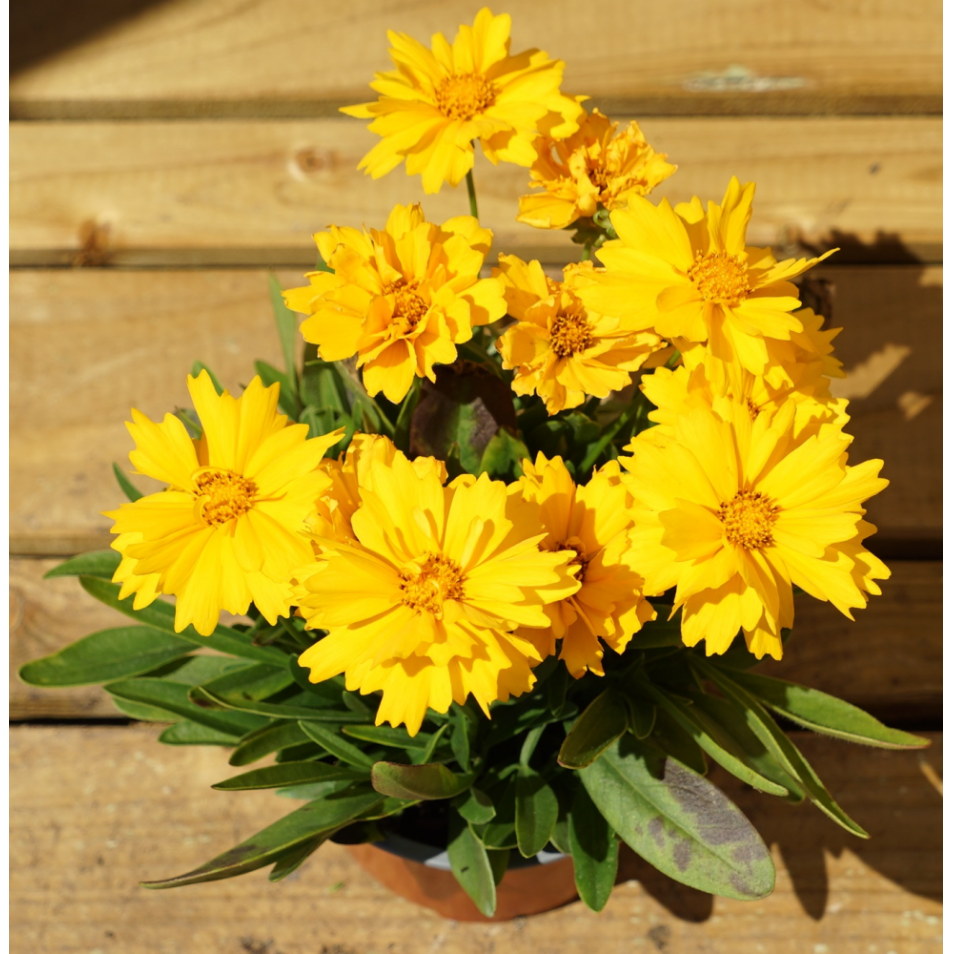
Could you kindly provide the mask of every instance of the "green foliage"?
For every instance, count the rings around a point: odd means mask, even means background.
[[[566,768],[581,769],[589,765],[598,758],[600,754],[621,736],[627,730],[629,713],[626,701],[622,694],[613,689],[607,689],[592,702],[573,725],[563,743],[558,756],[559,764]]]
[[[568,826],[569,845],[573,860],[575,881],[580,897],[589,908],[597,912],[601,911],[609,899],[616,877],[618,862],[619,842],[615,833],[591,799],[584,786],[578,786],[574,800]]]

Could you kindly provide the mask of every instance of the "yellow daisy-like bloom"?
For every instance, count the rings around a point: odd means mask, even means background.
[[[135,593],[134,608],[141,609],[162,593],[176,596],[175,631],[180,632],[191,623],[200,634],[211,635],[222,610],[243,615],[252,601],[271,624],[287,612],[290,571],[311,557],[310,545],[301,534],[305,520],[331,481],[318,469],[324,452],[341,438],[342,431],[309,440],[307,424],[287,425],[288,418],[276,412],[280,386],[265,388],[256,376],[239,399],[217,392],[208,374],[203,371],[198,378],[188,377],[188,387],[204,430],[199,440],[191,439],[182,421],[170,414],[157,424],[135,409],[127,427],[137,446],[129,455],[135,471],[166,483],[169,489],[143,497],[106,514],[115,520],[113,547],[124,556],[113,580],[122,583],[120,599]]]
[[[548,551],[573,550],[576,555],[572,563],[578,565],[579,591],[544,608],[552,624],[547,630],[517,629],[517,633],[535,644],[543,657],[556,653],[556,640],[562,640],[560,656],[573,678],[580,678],[588,671],[603,675],[603,643],[620,654],[646,621],[655,619],[656,613],[641,591],[643,579],[632,567],[628,530],[633,526],[631,496],[621,482],[619,463],[613,460],[597,471],[586,485],[577,486],[560,457],[549,460],[539,453],[535,462],[523,461],[524,476],[519,481],[526,499],[538,506],[547,535],[539,547]]]
[[[393,403],[401,402],[416,376],[436,380],[434,365],[452,363],[457,357],[456,345],[471,339],[474,327],[500,319],[506,310],[502,285],[495,279],[478,278],[493,235],[470,216],[454,217],[439,226],[426,221],[420,205],[395,206],[383,231],[335,227],[315,236],[320,253],[333,272],[309,272],[310,285],[283,292],[289,308],[310,316],[300,326],[305,340],[318,346],[321,357],[328,362],[356,356],[368,394],[383,393]]]
[[[517,221],[539,228],[563,229],[581,218],[592,218],[599,208],[611,211],[625,206],[631,196],[644,196],[675,172],[677,167],[667,162],[665,154],[657,153],[646,141],[637,123],[632,123],[617,137],[618,122],[612,122],[595,108],[575,133],[560,142],[543,136],[534,144],[538,157],[531,167],[531,188],[542,188],[545,192],[521,196]]]
[[[817,258],[777,261],[768,249],[747,247],[744,240],[756,185],[732,178],[721,205],[710,202],[706,212],[698,198],[672,209],[665,198],[657,207],[642,197],[631,197],[628,207],[610,214],[619,239],[605,243],[596,254],[606,267],[591,287],[580,293],[586,306],[616,316],[638,327],[651,328],[686,352],[694,343],[705,342],[713,357],[730,363],[736,359],[753,374],[765,374],[770,359],[768,339],[788,340],[804,326],[791,312],[800,307],[796,286],[789,281],[832,254],[834,249]]]
[[[299,657],[314,683],[345,672],[347,688],[365,693],[383,691],[375,723],[405,724],[410,735],[417,734],[428,707],[445,713],[453,700],[462,705],[471,694],[489,716],[489,703],[528,691],[536,681],[530,668],[542,658],[532,642],[512,632],[519,626],[542,628],[551,625],[543,607],[578,590],[572,552],[542,552],[537,545],[545,535],[536,509],[523,501],[516,486],[509,490],[502,482],[465,475],[444,487],[436,464],[415,467],[398,451],[388,463],[378,457],[357,468],[360,505],[350,516],[353,539],[321,539],[317,568],[305,566],[294,599],[309,628],[323,628],[329,633]]]
[[[548,279],[538,261],[527,263],[512,255],[500,255],[500,268],[493,271],[504,282],[508,313],[517,320],[496,343],[506,369],[517,370],[511,386],[516,394],[540,394],[550,415],[580,405],[588,396],[603,397],[628,385],[631,380],[630,372],[637,370],[664,342],[653,332],[635,330],[619,319],[600,314],[586,308],[581,301],[581,290],[593,281],[594,269],[590,262],[567,265],[562,283]]]
[[[766,376],[754,375],[739,364],[713,361],[704,348],[696,348],[683,355],[686,364],[673,370],[661,367],[642,377],[640,388],[657,408],[647,416],[659,426],[645,433],[645,439],[654,440],[669,438],[679,417],[699,406],[712,407],[724,420],[731,417],[731,406],[736,403],[747,410],[753,420],[763,411],[774,414],[791,401],[795,407],[794,427],[796,438],[829,426],[841,429],[848,423],[847,400],[831,397],[829,380],[822,372],[826,366],[820,356],[806,355],[807,360],[801,360],[802,349],[795,349],[794,335],[792,342],[776,342],[779,351],[787,350],[789,355],[778,355],[785,360],[770,365]],[[807,309],[799,315],[811,324],[822,319]],[[801,333],[798,338],[808,338],[807,333]]]
[[[736,403],[725,421],[708,407],[698,407],[676,419],[670,439],[635,438],[620,461],[630,473],[623,478],[634,499],[633,564],[646,579],[645,593],[659,594],[676,585],[675,610],[682,606],[682,638],[688,646],[705,639],[707,654],[725,652],[741,629],[750,650],[760,659],[766,653],[777,659],[782,655],[781,630],[793,624],[792,584],[821,600],[828,600],[850,619],[852,609],[865,607],[869,595],[880,592],[875,580],[889,577],[889,569],[862,545],[875,528],[863,520],[863,502],[888,485],[878,474],[883,463],[877,459],[848,467],[846,449],[851,439],[833,427],[815,435],[796,437],[794,427],[795,405],[791,401],[775,414],[760,413],[755,419]]]
[[[456,186],[474,166],[473,140],[479,141],[486,156],[495,164],[502,160],[529,167],[536,157],[532,142],[542,133],[559,140],[576,130],[584,112],[578,101],[559,92],[565,63],[534,49],[510,56],[510,16],[494,16],[486,7],[477,14],[473,26],[462,25],[452,45],[440,33],[433,36],[430,50],[409,36],[389,31],[390,53],[397,70],[377,74],[371,87],[381,95],[377,101],[341,109],[350,116],[374,119],[368,128],[383,138],[358,165],[377,180],[406,160],[408,175],[421,175],[425,193],[437,193],[445,181]]]

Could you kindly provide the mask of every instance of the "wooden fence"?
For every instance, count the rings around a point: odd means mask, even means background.
[[[501,925],[447,923],[383,891],[331,844],[285,883],[268,884],[263,873],[167,893],[144,893],[135,882],[188,869],[283,813],[272,794],[211,792],[226,762],[219,750],[159,747],[152,726],[124,724],[100,690],[42,691],[11,681],[12,756],[11,943],[16,952],[207,951],[257,954],[614,951],[919,954],[940,945],[941,485],[941,7],[938,0],[854,0],[767,5],[749,0],[672,0],[667,4],[512,0],[514,49],[538,46],[567,61],[564,90],[585,93],[616,119],[638,118],[649,140],[681,167],[659,194],[719,198],[730,175],[758,182],[752,238],[784,249],[842,247],[823,268],[848,377],[837,386],[852,400],[853,460],[882,456],[891,485],[869,508],[880,530],[873,547],[893,566],[884,594],[851,625],[826,604],[800,604],[796,643],[776,674],[831,690],[906,729],[930,732],[937,743],[923,754],[874,752],[819,738],[803,741],[833,793],[873,836],[857,843],[810,809],[794,809],[724,780],[775,850],[780,882],[773,897],[756,905],[714,900],[637,868],[598,918],[576,904],[538,918]],[[422,199],[418,182],[399,171],[375,183],[354,168],[375,138],[336,107],[366,100],[373,71],[387,68],[386,28],[426,38],[472,18],[477,5],[454,0],[247,3],[241,0],[90,1],[78,11],[61,0],[44,0],[11,14],[11,668],[116,620],[70,580],[42,581],[56,559],[105,544],[109,522],[99,514],[119,500],[109,469],[130,450],[123,422],[133,404],[152,416],[186,403],[185,373],[199,357],[233,388],[248,380],[255,357],[279,363],[265,281],[271,268],[287,288],[315,260],[311,234],[330,223],[379,225],[393,203]],[[483,222],[495,229],[498,247],[557,263],[575,252],[564,236],[520,227],[513,221],[526,170],[477,163]],[[424,201],[431,219],[465,212],[466,194],[449,189]]]

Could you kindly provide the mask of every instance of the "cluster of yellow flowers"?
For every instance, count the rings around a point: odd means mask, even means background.
[[[538,395],[551,415],[626,388],[638,369],[654,426],[642,431],[613,459],[578,485],[560,456],[523,461],[523,476],[512,484],[466,474],[448,482],[444,463],[430,456],[411,460],[386,437],[357,433],[340,461],[323,459],[342,433],[308,439],[308,428],[277,413],[278,388],[254,380],[239,399],[217,392],[207,374],[188,380],[203,431],[196,441],[172,414],[158,424],[133,411],[134,467],[169,487],[114,511],[122,598],[134,594],[137,609],[163,593],[176,595],[176,628],[212,633],[221,610],[242,614],[253,604],[270,623],[295,611],[326,634],[299,657],[316,682],[344,672],[348,689],[383,693],[377,719],[417,732],[428,707],[441,712],[472,695],[482,708],[533,687],[535,665],[558,652],[572,677],[601,672],[606,646],[618,653],[656,612],[650,600],[672,589],[685,643],[723,654],[740,632],[756,657],[782,655],[782,632],[793,624],[793,586],[851,615],[890,573],[863,545],[875,528],[865,521],[863,503],[886,486],[878,461],[847,465],[846,402],[831,397],[828,381],[841,373],[821,318],[803,306],[791,280],[824,258],[777,261],[770,250],[745,245],[755,186],[732,179],[720,204],[649,202],[645,194],[676,170],[647,144],[635,122],[624,130],[560,92],[563,64],[536,50],[509,54],[509,18],[484,11],[450,43],[438,34],[429,50],[405,35],[389,34],[396,71],[377,75],[378,101],[345,111],[367,118],[382,140],[361,163],[376,178],[404,161],[431,194],[469,174],[477,140],[488,159],[526,165],[539,192],[520,199],[519,221],[545,229],[607,221],[609,238],[594,251],[600,261],[568,265],[557,282],[536,262],[502,254],[490,277],[479,277],[493,237],[472,215],[429,224],[419,205],[396,206],[382,231],[333,227],[315,237],[328,270],[311,273],[309,286],[285,292],[289,306],[307,316],[300,330],[327,362],[354,358],[368,392],[400,403],[418,377],[435,381],[435,365],[452,363],[475,329],[508,318],[495,344],[517,395]]]

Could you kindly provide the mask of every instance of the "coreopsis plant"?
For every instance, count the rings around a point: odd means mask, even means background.
[[[757,831],[705,772],[711,761],[760,791],[792,801],[807,799],[854,835],[868,836],[838,805],[782,727],[786,724],[889,749],[925,745],[830,695],[773,677],[770,662],[798,649],[791,639],[800,598],[825,600],[851,619],[890,572],[865,546],[875,529],[865,518],[865,502],[886,487],[878,460],[849,463],[848,402],[831,397],[829,381],[841,373],[824,320],[803,305],[794,279],[823,258],[777,261],[770,250],[745,245],[755,187],[732,178],[721,203],[653,201],[647,194],[675,171],[632,124],[624,130],[560,90],[563,64],[536,50],[510,55],[508,18],[484,10],[449,43],[437,33],[429,50],[406,35],[390,34],[396,71],[377,75],[378,101],[350,109],[383,138],[361,163],[375,177],[405,161],[430,194],[467,177],[471,212],[434,225],[419,204],[399,205],[371,228],[334,223],[315,236],[322,260],[301,288],[272,288],[285,368],[260,363],[242,394],[233,395],[198,361],[187,381],[194,406],[155,422],[132,409],[132,470],[164,485],[146,496],[116,467],[127,501],[112,511],[113,548],[69,560],[50,575],[76,575],[88,593],[137,622],[96,633],[22,669],[22,679],[43,687],[101,682],[124,714],[166,724],[160,742],[225,747],[239,772],[213,787],[228,792],[271,788],[303,805],[192,872],[146,884],[161,888],[225,878],[270,866],[272,881],[289,875],[326,841],[361,842],[432,831],[438,818],[452,869],[481,912],[493,914],[496,886],[512,858],[556,850],[572,857],[580,897],[596,911],[610,898],[621,841],[673,879],[738,900],[763,898],[775,885],[772,859]],[[584,255],[559,272],[492,248],[493,234],[479,222],[471,169],[478,140],[489,159],[528,166],[535,193],[513,202],[519,220],[537,228],[573,228]]]

